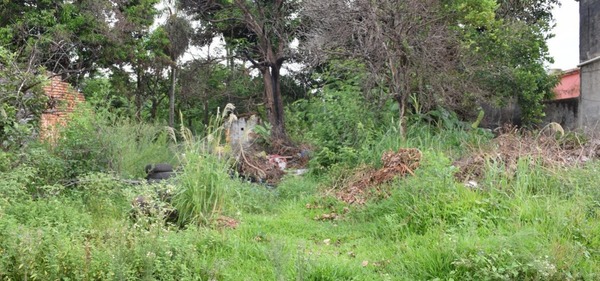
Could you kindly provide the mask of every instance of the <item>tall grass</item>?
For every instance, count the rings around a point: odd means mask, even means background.
[[[371,233],[373,238],[393,241],[402,245],[401,253],[394,261],[397,267],[393,273],[415,280],[441,279],[468,280],[579,280],[597,279],[600,268],[597,241],[592,229],[599,229],[598,216],[597,191],[582,183],[588,183],[591,175],[576,169],[560,171],[546,168],[533,159],[524,158],[519,161],[514,175],[510,175],[495,163],[489,163],[487,179],[481,182],[479,188],[473,189],[453,180],[453,169],[448,158],[441,153],[429,151],[424,152],[424,161],[414,177],[394,183],[390,199],[372,202],[352,215],[360,222],[374,224]],[[578,176],[570,176],[574,170]],[[593,178],[600,179],[597,174]]]
[[[125,178],[140,178],[144,176],[144,168],[147,164],[165,162],[175,164],[176,159],[174,149],[169,142],[168,134],[163,124],[157,123],[136,122],[127,118],[119,118],[106,112],[95,112],[89,106],[81,105],[64,126],[57,132],[58,136],[53,144],[47,147],[45,154],[55,155],[59,160],[63,161],[64,171],[62,176],[69,180],[91,172],[111,172]],[[36,160],[42,160],[46,166],[40,167],[41,171],[51,172],[50,176],[57,174],[56,167],[52,171],[51,166],[58,166],[57,161],[47,156],[43,158],[38,156]],[[37,156],[30,152],[33,156]]]
[[[240,186],[240,182],[232,178],[232,168],[235,161],[232,155],[221,153],[227,144],[223,143],[225,131],[223,117],[218,113],[206,130],[205,137],[197,141],[189,129],[182,125],[178,136],[174,130],[169,133],[174,141],[181,139],[180,147],[184,148],[180,158],[182,168],[177,177],[178,190],[173,199],[173,204],[179,212],[179,223],[184,224],[207,225],[214,221],[218,216],[223,214],[227,207],[232,205],[232,200],[237,193],[235,189]]]
[[[192,153],[188,150],[182,162],[184,167],[177,179],[178,191],[174,198],[173,203],[179,213],[179,219],[181,224],[193,223],[199,225],[206,225],[215,219],[218,215],[223,213],[228,206],[231,206],[233,197],[236,193],[235,188],[240,185],[239,181],[232,179],[228,173],[229,166],[224,162],[213,155]]]
[[[145,176],[144,168],[147,164],[156,163],[166,163],[177,164],[176,150],[169,141],[169,135],[164,124],[156,124],[135,122],[129,119],[121,119],[121,120],[113,122],[108,125],[100,127],[100,132],[98,137],[103,139],[102,143],[106,143],[105,151],[110,157],[110,166],[111,170],[126,178],[140,178]]]

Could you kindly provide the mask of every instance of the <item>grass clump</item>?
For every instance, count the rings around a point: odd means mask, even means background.
[[[235,188],[240,186],[240,182],[232,179],[228,172],[229,165],[224,162],[213,155],[207,154],[193,154],[186,153],[183,163],[184,168],[181,173],[177,178],[178,184],[178,190],[173,199],[173,203],[179,213],[179,219],[182,224],[192,223],[198,225],[206,225],[213,221],[216,217],[224,212],[226,208],[232,205],[231,199],[236,193]]]

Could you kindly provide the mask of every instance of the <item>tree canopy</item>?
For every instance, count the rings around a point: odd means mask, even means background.
[[[154,0],[85,0],[75,1],[49,0],[45,1],[5,1],[0,6],[0,43],[6,58],[35,77],[46,71],[62,76],[98,100],[110,100],[108,107],[141,120],[166,120],[173,128],[179,116],[200,116],[206,122],[206,114],[226,102],[240,102],[238,108],[262,114],[270,126],[270,137],[289,144],[284,115],[287,102],[310,97],[332,79],[338,60],[354,61],[364,80],[359,86],[363,96],[381,110],[391,101],[398,105],[400,120],[410,114],[442,108],[459,112],[465,119],[473,115],[474,105],[481,102],[501,103],[512,98],[522,106],[525,123],[536,124],[543,116],[543,101],[550,98],[556,78],[548,74],[545,65],[551,61],[545,41],[550,37],[553,24],[552,7],[558,4],[558,0],[426,0],[328,1],[306,0],[249,1],[195,0],[164,1]],[[303,69],[301,75],[282,78],[284,65],[292,62]],[[185,56],[192,48],[205,48],[200,56]],[[216,44],[221,39],[225,55],[220,55]],[[352,79],[342,69],[338,79]],[[256,73],[262,82],[257,84]],[[327,78],[321,75],[327,69]]]

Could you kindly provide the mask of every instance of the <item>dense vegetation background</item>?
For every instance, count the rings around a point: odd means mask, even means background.
[[[543,116],[543,101],[549,98],[556,79],[544,69],[550,59],[545,42],[551,32],[553,0],[502,1],[488,0],[266,1],[42,0],[0,2],[0,278],[7,280],[49,279],[273,280],[596,280],[600,271],[599,251],[597,142],[585,135],[537,125]],[[258,115],[263,122],[256,128],[257,146],[269,153],[292,152],[311,159],[302,163],[310,172],[301,176],[287,175],[275,187],[241,180],[232,171],[242,160],[229,156],[222,112],[226,103],[235,103],[238,116]],[[38,140],[39,119],[48,101],[40,89],[51,75],[61,76],[84,94],[87,100],[61,129],[59,139],[53,143]],[[358,203],[348,202],[344,194],[386,164],[381,154],[408,148],[418,148],[418,166],[393,180],[365,186]],[[491,131],[478,127],[481,103],[501,105],[512,99],[522,106],[524,131],[505,128],[495,139]],[[149,185],[143,180],[147,163],[169,163],[176,167],[176,179]],[[151,207],[140,211],[131,204],[142,195]],[[193,56],[186,53],[193,49],[205,50]]]

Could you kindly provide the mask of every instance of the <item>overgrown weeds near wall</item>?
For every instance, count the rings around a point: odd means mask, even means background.
[[[176,149],[168,140],[168,133],[163,124],[138,123],[128,119],[122,119],[118,121],[108,113],[94,112],[88,107],[82,104],[78,109],[58,131],[59,137],[52,143],[43,142],[30,144],[25,152],[20,155],[6,155],[12,158],[9,165],[13,168],[21,166],[35,167],[36,171],[35,180],[49,185],[66,183],[91,172],[102,172],[115,174],[123,178],[136,179],[144,177],[144,165],[151,163],[169,163],[176,164]]]

